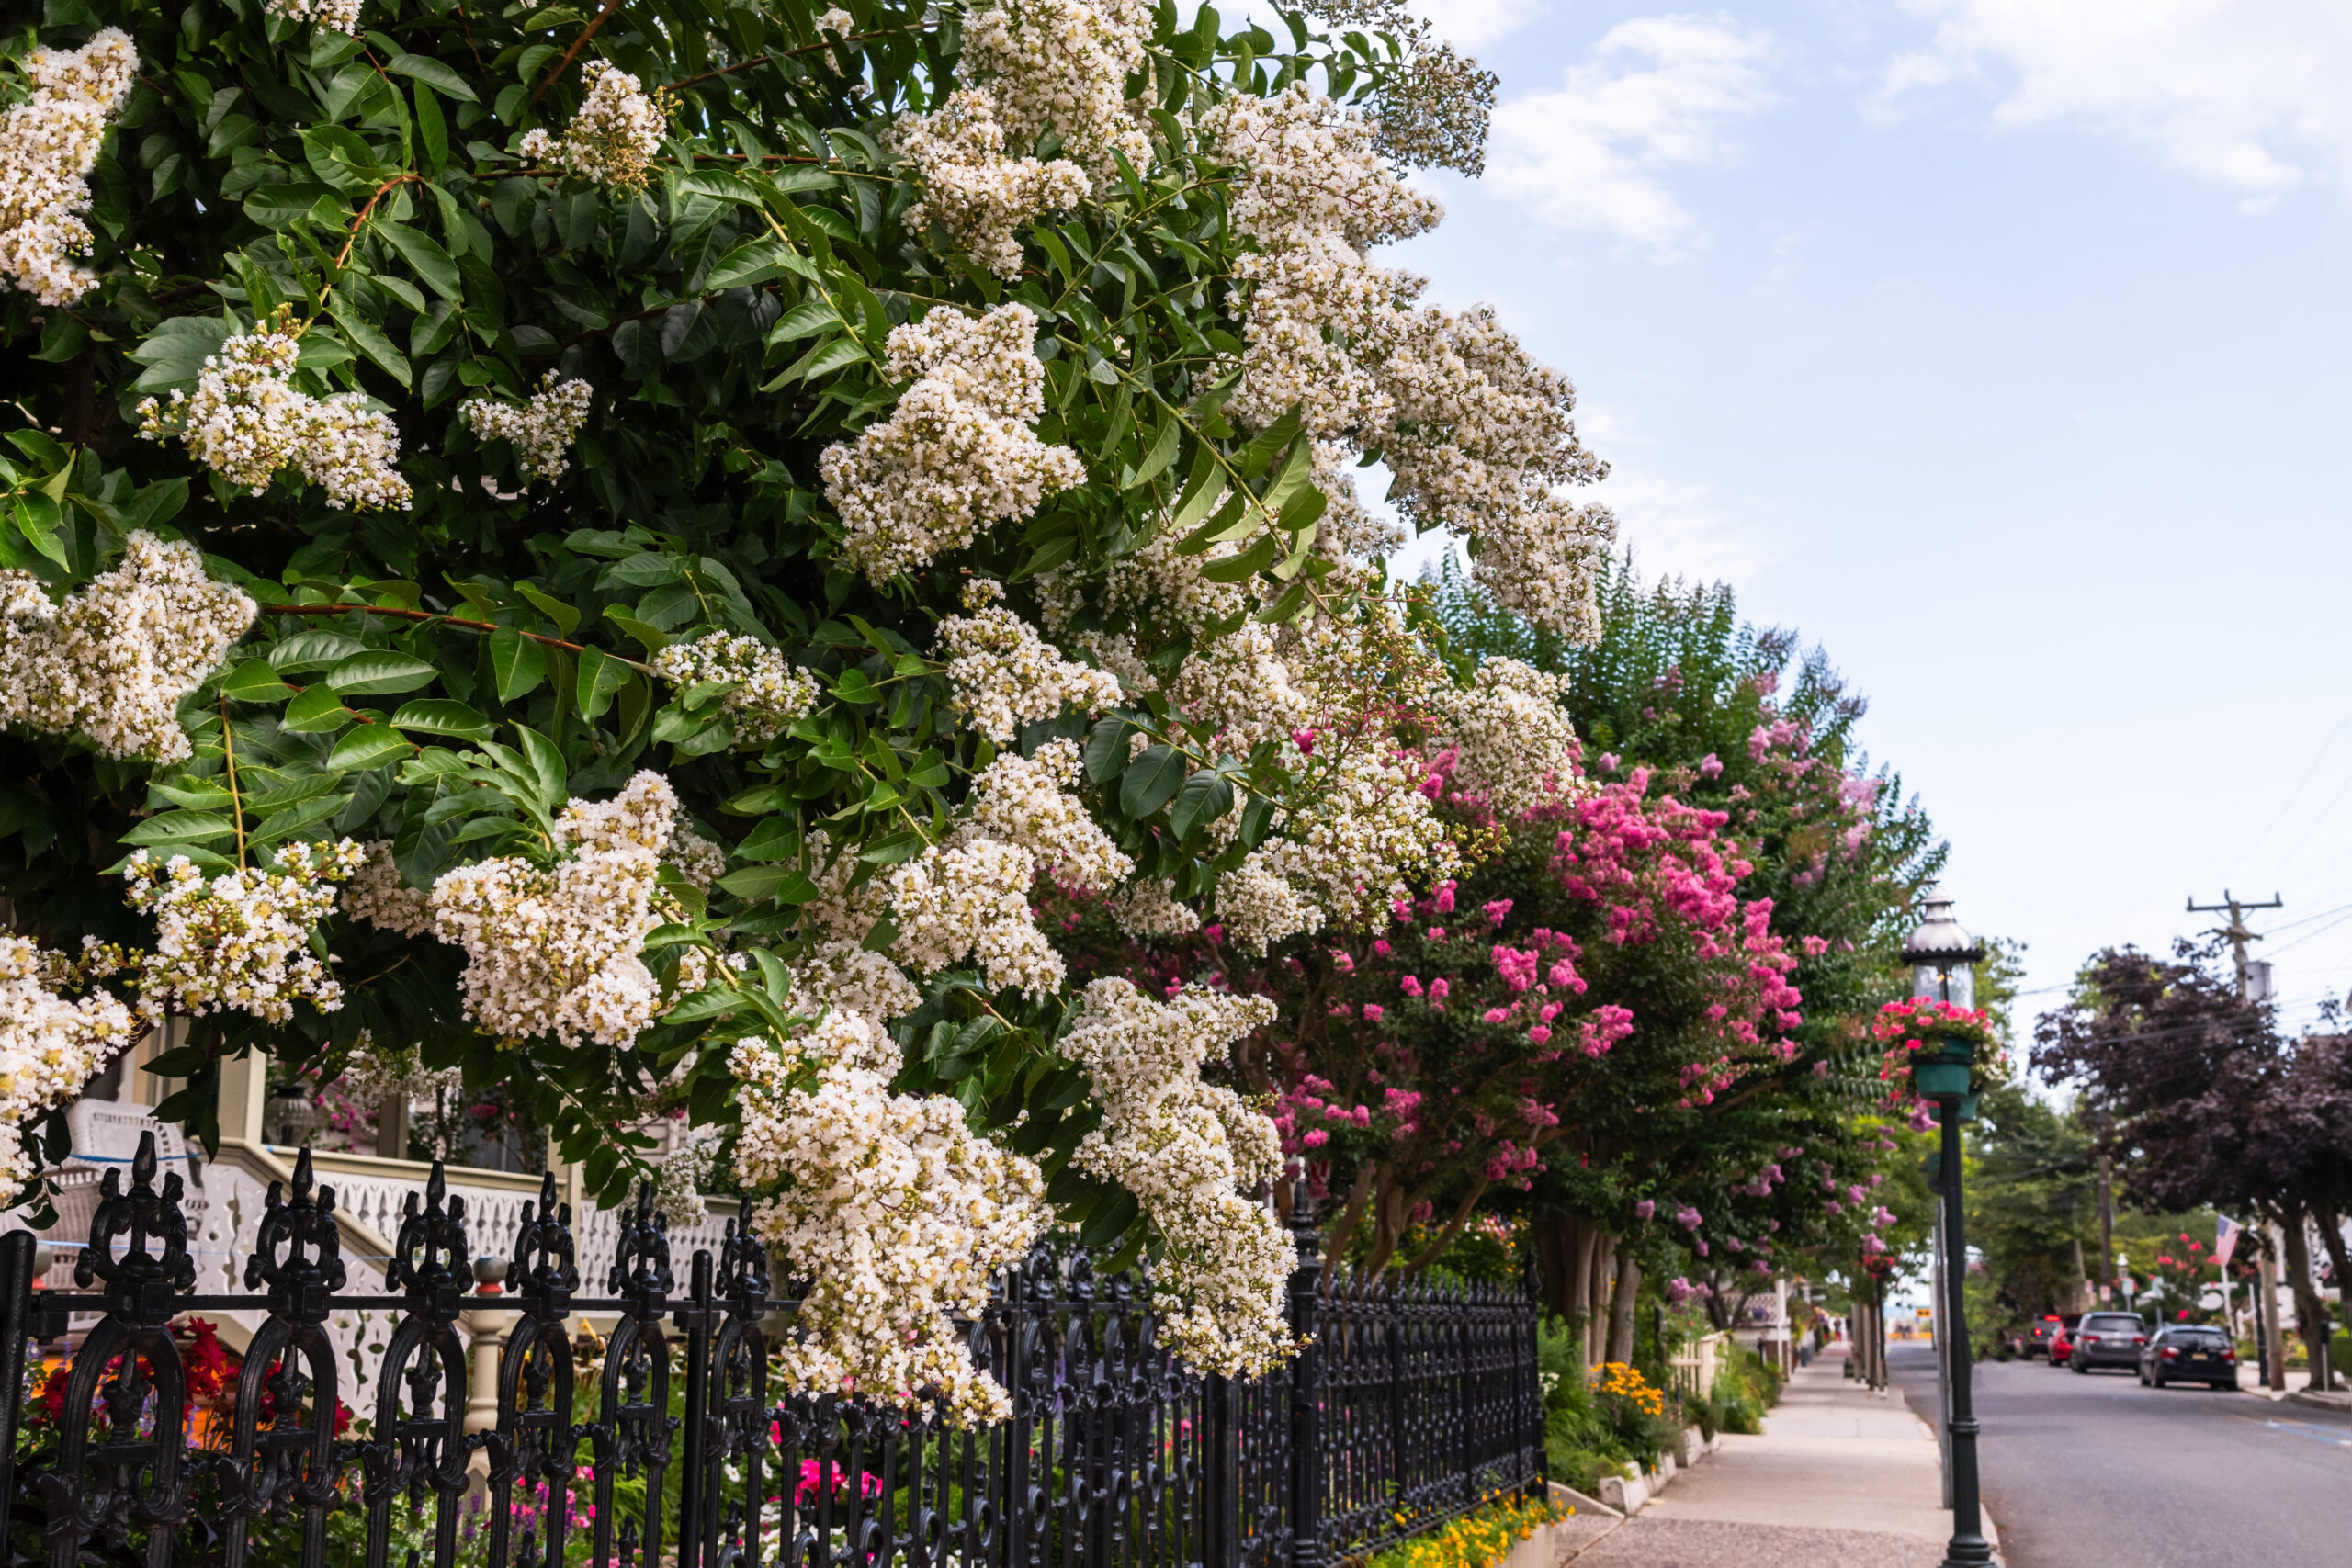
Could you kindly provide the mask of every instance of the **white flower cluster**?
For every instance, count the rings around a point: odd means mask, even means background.
[[[363,848],[348,840],[283,845],[272,857],[276,871],[243,868],[209,878],[184,855],[159,864],[141,848],[123,866],[128,902],[158,921],[154,950],[136,959],[141,1012],[157,1020],[172,1010],[197,1016],[236,1009],[269,1023],[290,1021],[296,1000],[308,1000],[322,1012],[341,1008],[344,989],[311,945],[312,929],[336,908],[335,885],[350,877],[366,858]]]
[[[599,60],[587,64],[582,71],[590,88],[580,108],[559,140],[538,127],[526,133],[516,148],[521,156],[563,171],[582,180],[622,191],[633,191],[645,185],[652,158],[660,150],[668,117],[665,107],[657,97],[646,94],[639,78]]]
[[[142,439],[180,438],[191,456],[230,482],[260,495],[280,469],[289,467],[325,490],[330,507],[369,510],[410,507],[412,488],[395,468],[401,452],[398,428],[387,415],[371,410],[364,393],[345,392],[319,400],[291,385],[300,348],[295,335],[267,328],[225,339],[219,355],[207,356],[194,396],[175,389],[167,405],[149,397],[138,405]]]
[[[850,1012],[881,1023],[914,1011],[922,1004],[922,993],[889,959],[852,942],[828,941],[820,943],[806,958],[788,965],[794,1011],[814,1018],[830,1010]]]
[[[968,88],[954,94],[934,112],[903,118],[891,130],[891,150],[914,166],[923,198],[906,209],[904,224],[916,234],[935,219],[955,244],[989,270],[1010,281],[1019,276],[1023,254],[1014,230],[1044,211],[1075,207],[1091,193],[1086,173],[1067,159],[1006,158],[1005,132],[996,120],[994,101],[986,92]]]
[[[707,1208],[701,1195],[726,1130],[716,1123],[686,1128],[670,1149],[656,1160],[656,1209],[678,1227],[707,1218]]]
[[[659,857],[662,863],[677,871],[683,878],[699,892],[707,894],[712,884],[726,871],[727,852],[723,846],[698,834],[681,813]],[[669,895],[663,892],[655,894],[656,910],[669,919],[679,919],[684,909],[663,906]]]
[[[656,892],[660,867],[676,829],[677,798],[660,775],[641,771],[613,801],[595,804],[574,798],[556,824],[554,848],[563,856],[550,871],[518,857],[503,857],[455,868],[437,879],[430,898],[436,935],[469,954],[462,980],[466,1015],[488,1032],[511,1039],[550,1033],[564,1043],[626,1044],[651,1022],[660,1002],[657,984],[640,957],[644,938],[665,919]]]
[[[1073,1164],[1132,1191],[1163,1245],[1150,1280],[1163,1339],[1193,1370],[1235,1377],[1256,1376],[1280,1364],[1294,1349],[1282,1308],[1293,1249],[1269,1206],[1244,1195],[1280,1173],[1281,1155],[1275,1125],[1234,1091],[1202,1082],[1201,1067],[1226,1056],[1231,1043],[1274,1018],[1271,1001],[1187,988],[1170,1004],[1154,1001],[1124,979],[1100,979],[1085,987],[1078,1021],[1061,1041],[1062,1049],[1090,1075],[1103,1122],[1079,1145]]]
[[[781,1349],[783,1382],[796,1392],[856,1395],[909,1407],[931,1406],[959,1426],[985,1425],[1011,1413],[1006,1392],[974,1364],[956,1319],[980,1315],[995,1272],[1023,1258],[1047,1223],[1036,1167],[973,1135],[953,1098],[891,1093],[897,1048],[864,1017],[837,1010],[785,1051],[756,1038],[738,1043],[731,1060],[742,1111],[734,1173],[746,1189],[775,1192],[754,1210],[752,1231],[783,1252],[808,1291],[797,1319],[800,1337]]]
[[[299,21],[306,21],[356,37],[360,33],[360,20],[363,0],[266,0],[266,7],[271,13]]]
[[[1107,671],[1063,660],[1056,648],[1041,639],[1035,629],[1002,605],[987,603],[1001,590],[984,579],[967,587],[964,602],[973,614],[943,619],[938,630],[939,649],[947,655],[947,673],[953,710],[970,718],[978,732],[1001,747],[1012,744],[1021,725],[1057,716],[1067,705],[1089,713],[1117,705],[1124,698],[1118,679]]]
[[[917,971],[933,972],[969,960],[981,967],[991,989],[1019,987],[1039,1001],[1051,997],[1065,981],[1065,964],[1036,924],[1027,897],[1035,878],[1035,858],[1030,851],[991,839],[977,838],[959,842],[935,844],[889,874],[891,908],[900,931],[892,951]]]
[[[0,935],[0,1209],[11,1204],[40,1168],[40,1161],[23,1144],[22,1125],[32,1118],[70,1101],[109,1057],[134,1040],[141,1027],[121,1003],[102,991],[78,1001],[67,1001],[51,990],[47,978],[61,965],[58,955],[44,953],[27,937]]]
[[[543,377],[541,389],[521,407],[484,399],[471,399],[461,404],[458,412],[478,439],[506,439],[517,448],[517,466],[525,479],[557,480],[569,469],[567,451],[591,410],[594,391],[589,382],[577,378],[560,381],[552,369]]]
[[[1030,852],[1036,869],[1065,887],[1086,892],[1102,891],[1127,878],[1134,863],[1093,820],[1081,802],[1064,789],[1080,779],[1080,762],[1077,742],[1066,739],[1048,741],[1028,759],[1010,750],[1001,754],[975,777],[967,806],[970,815],[959,829],[959,839],[994,839]]]
[[[820,14],[815,20],[815,28],[820,37],[827,34],[846,38],[856,33],[856,24],[854,16],[844,8],[834,6]]]
[[[1032,147],[1049,131],[1057,134],[1069,155],[1098,183],[1115,178],[1115,153],[1139,171],[1149,163],[1153,148],[1138,105],[1126,97],[1126,80],[1148,64],[1145,46],[1153,28],[1153,7],[1143,0],[983,0],[967,11],[963,27],[962,66],[989,96],[1007,141],[1019,150]]]
[[[763,747],[795,721],[814,712],[820,693],[814,676],[793,666],[780,651],[750,637],[716,632],[685,643],[673,643],[656,652],[650,661],[656,672],[681,689],[703,682],[731,682],[739,688],[723,697],[720,709],[730,718],[737,747]]]
[[[362,847],[365,858],[342,893],[341,908],[346,916],[405,936],[419,936],[432,930],[434,922],[427,893],[406,885],[393,861],[393,840],[378,839]]]
[[[1236,231],[1259,248],[1238,264],[1235,276],[1250,288],[1234,415],[1261,428],[1297,407],[1311,433],[1378,447],[1396,478],[1391,495],[1419,527],[1447,525],[1474,535],[1474,574],[1502,601],[1552,631],[1588,640],[1596,628],[1591,604],[1598,562],[1614,526],[1604,509],[1566,502],[1559,489],[1601,478],[1606,469],[1577,443],[1570,418],[1574,390],[1565,378],[1533,361],[1486,308],[1457,313],[1415,304],[1420,281],[1369,263],[1368,246],[1426,231],[1441,215],[1435,203],[1405,186],[1381,160],[1374,124],[1297,82],[1271,100],[1235,93],[1201,118],[1202,131],[1243,170],[1231,208]]]
[[[420,1049],[415,1043],[398,1047],[379,1045],[370,1032],[363,1030],[343,1068],[340,1079],[353,1100],[363,1104],[410,1103],[438,1099],[441,1095],[455,1093],[463,1086],[461,1068],[429,1069],[424,1066]],[[354,889],[346,888],[344,898],[347,906]]]
[[[1127,76],[1144,67],[1152,9],[1137,0],[983,0],[965,13],[961,65],[971,81],[930,114],[907,117],[893,130],[892,148],[915,168],[922,198],[905,214],[908,229],[919,232],[933,220],[977,262],[1007,280],[1018,278],[1023,255],[1015,231],[1042,212],[1076,206],[1115,175],[1117,154],[1140,170],[1149,160],[1152,146],[1136,107],[1125,97]],[[1070,156],[1042,161],[1029,152],[1050,131]]]
[[[73,303],[97,284],[96,275],[73,259],[89,253],[94,238],[84,218],[93,199],[87,183],[110,122],[119,114],[136,77],[140,59],[130,38],[119,28],[107,28],[95,34],[82,49],[69,53],[36,46],[23,61],[23,69],[37,88],[28,101],[10,107],[0,119],[0,276],[49,307]]]
[[[1107,900],[1106,908],[1117,928],[1130,936],[1148,939],[1184,934],[1201,928],[1199,913],[1173,898],[1173,882],[1158,878],[1143,878]]]
[[[888,912],[888,886],[875,878],[853,887],[850,879],[864,867],[854,853],[845,850],[830,866],[825,863],[831,846],[828,836],[821,829],[808,833],[808,852],[818,895],[800,908],[803,926],[808,933],[858,945]]]
[[[1491,658],[1479,664],[1470,689],[1442,692],[1434,705],[1446,731],[1442,739],[1458,750],[1457,766],[1464,784],[1485,792],[1498,816],[1512,819],[1542,806],[1573,798],[1580,779],[1580,745],[1561,700],[1569,683],[1565,676],[1548,674],[1515,659]]]
[[[1351,747],[1316,783],[1316,790],[1285,821],[1283,833],[1251,851],[1238,868],[1219,879],[1216,908],[1237,942],[1261,951],[1290,935],[1318,930],[1329,920],[1351,921],[1409,892],[1415,881],[1437,882],[1459,870],[1460,855],[1420,787],[1424,773],[1416,758],[1376,741]]]
[[[258,614],[254,603],[239,590],[208,580],[197,547],[133,529],[119,568],[97,576],[61,604],[52,604],[31,573],[0,570],[0,720],[57,734],[79,730],[106,756],[168,763],[188,759],[192,749],[175,716],[178,705],[219,666]]]
[[[1084,483],[1085,468],[1070,448],[1040,443],[1032,427],[1043,411],[1043,365],[1035,356],[1036,317],[1026,306],[1008,303],[975,319],[945,307],[889,333],[885,369],[892,380],[914,378],[888,418],[864,430],[853,444],[832,444],[819,457],[826,491],[844,527],[843,557],[848,565],[878,582],[970,543],[983,526],[1029,516],[1046,496]]]

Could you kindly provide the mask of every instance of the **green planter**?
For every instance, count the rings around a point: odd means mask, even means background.
[[[1930,1099],[1966,1095],[1969,1091],[1972,1066],[1966,1059],[1958,1061],[1939,1060],[1918,1060],[1913,1066],[1914,1084],[1921,1096]]]

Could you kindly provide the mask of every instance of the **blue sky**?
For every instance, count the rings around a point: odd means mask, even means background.
[[[1750,617],[1818,640],[1871,705],[1864,740],[1900,772],[1954,844],[1948,886],[1965,924],[2028,942],[2029,987],[2057,987],[2103,942],[2160,947],[2201,923],[2184,900],[2282,894],[2289,907],[2258,921],[2290,1021],[2352,984],[2352,693],[2346,681],[2352,500],[2352,6],[2308,0],[1817,0],[1698,10],[1553,0],[1474,0],[1430,15],[1503,77],[1486,178],[1432,177],[1447,223],[1383,257],[1428,276],[1442,302],[1488,301],[1580,389],[1584,433],[1616,470],[1602,487],[1642,567],[1731,581]]]

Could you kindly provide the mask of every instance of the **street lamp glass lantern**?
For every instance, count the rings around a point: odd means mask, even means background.
[[[1932,894],[1923,901],[1924,919],[1906,942],[1903,956],[1912,968],[1911,996],[1948,1002],[1965,1009],[1974,1008],[1974,964],[1984,958],[1984,951],[1951,914],[1951,899]]]

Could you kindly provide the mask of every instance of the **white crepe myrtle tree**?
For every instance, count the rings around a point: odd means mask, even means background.
[[[648,1114],[684,1109],[696,1160],[758,1201],[756,1226],[812,1284],[790,1379],[988,1419],[1004,1402],[951,1331],[999,1268],[1056,1227],[1145,1263],[1189,1361],[1238,1373],[1280,1359],[1283,1249],[1262,1197],[1279,1159],[1270,1122],[1218,1070],[1261,1007],[1073,979],[1055,940],[1069,909],[1100,901],[1139,933],[1215,922],[1253,950],[1355,924],[1480,852],[1430,810],[1428,759],[1477,691],[1379,562],[1402,536],[1358,502],[1351,465],[1384,460],[1405,524],[1456,530],[1497,598],[1571,636],[1585,627],[1608,516],[1574,497],[1601,469],[1574,438],[1570,389],[1484,310],[1441,310],[1371,252],[1439,218],[1399,171],[1437,162],[1475,172],[1492,81],[1385,1],[1339,0],[1272,30],[1127,0],[468,7],[454,0],[51,0],[0,40],[0,880],[15,931],[0,1056],[15,1197],[34,1201],[60,1108],[145,1020],[188,1018],[164,1113],[209,1136],[224,1060],[397,1083],[435,1073],[500,1089],[607,1200],[650,1174]]]

